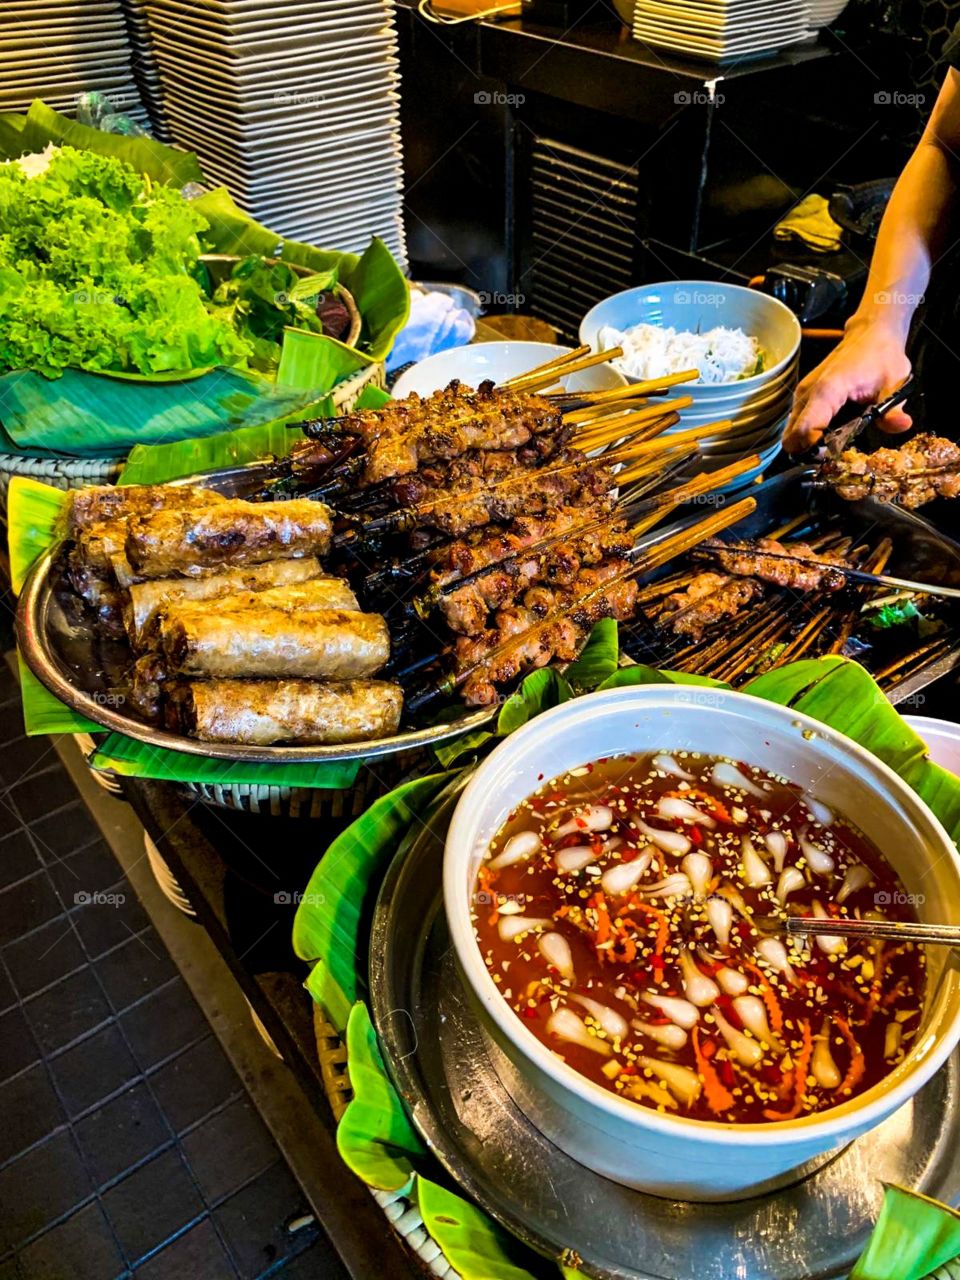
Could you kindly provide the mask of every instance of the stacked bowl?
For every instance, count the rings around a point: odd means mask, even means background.
[[[672,328],[679,332],[700,333],[719,327],[739,329],[758,341],[762,363],[761,372],[726,383],[689,383],[675,388],[676,394],[693,398],[692,406],[681,411],[681,421],[674,432],[730,419],[734,428],[701,440],[702,469],[716,470],[750,454],[759,454],[761,466],[736,482],[743,485],[769,465],[777,454],[795,389],[799,357],[800,325],[794,314],[777,299],[743,286],[706,281],[674,281],[633,288],[608,297],[590,310],[580,324],[580,341],[598,350],[616,344],[616,335],[641,324]],[[630,381],[637,381],[619,360],[612,363]]]

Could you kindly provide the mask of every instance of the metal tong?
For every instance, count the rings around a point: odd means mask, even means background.
[[[789,935],[887,939],[903,942],[907,941],[955,946],[960,945],[960,925],[932,924],[891,920],[880,920],[828,919],[791,916],[781,923],[781,931]]]
[[[892,409],[905,401],[914,390],[914,378],[912,374],[894,392],[885,399],[867,407],[860,416],[838,426],[829,428],[823,435],[820,445],[813,448],[808,456],[810,461],[822,462],[826,457],[834,458],[840,455],[868,427],[874,424]]]

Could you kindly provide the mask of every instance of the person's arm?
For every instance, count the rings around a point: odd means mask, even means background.
[[[830,422],[847,402],[872,403],[893,392],[911,372],[905,348],[912,317],[927,287],[932,265],[950,238],[950,226],[960,174],[960,71],[949,69],[924,134],[898,180],[882,220],[867,281],[859,308],[846,324],[844,338],[831,354],[800,383],[783,444],[793,453],[814,445]],[[912,421],[903,409],[894,409],[883,418],[883,429],[896,432],[908,429]]]

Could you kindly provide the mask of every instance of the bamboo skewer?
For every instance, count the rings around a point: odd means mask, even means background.
[[[575,349],[553,357],[539,365],[500,384],[502,388],[511,390],[518,389],[523,383],[550,373],[557,368],[589,354],[592,349],[589,344],[584,344]]]
[[[689,406],[691,402],[690,397],[678,397],[638,409],[612,415],[598,419],[594,418],[579,426],[576,432],[575,441],[578,447],[592,447],[597,441],[610,438],[620,428],[631,426],[639,426],[679,412]]]
[[[758,458],[754,455],[731,464],[715,472],[705,473],[690,480],[674,489],[667,491],[648,500],[652,504],[656,504],[653,510],[641,520],[632,526],[630,532],[632,537],[638,537],[661,519],[671,510],[681,505],[732,481],[758,464]]]
[[[609,361],[624,354],[621,347],[614,347],[604,351],[580,355],[576,358],[569,357],[562,362],[555,363],[551,369],[539,372],[535,371],[512,380],[504,384],[508,390],[516,392],[532,393],[548,387],[559,379]]]
[[[600,425],[609,420],[615,415],[620,414],[627,410],[641,409],[649,405],[648,397],[637,397],[635,398],[626,398],[604,404],[592,403],[580,408],[563,412],[563,418],[565,425],[587,426],[592,423]]]
[[[651,570],[690,549],[701,541],[734,524],[757,508],[753,498],[746,498],[724,510],[713,513],[697,525],[664,540],[644,553],[631,567],[569,603],[549,612],[546,617],[497,646],[481,659],[460,671],[449,675],[419,699],[413,699],[409,705],[411,710],[416,710],[434,697],[452,693],[473,674],[509,653],[511,649],[530,639],[538,632],[557,622],[564,620],[574,607],[579,612],[593,600],[638,575]]]
[[[675,412],[662,412],[657,415],[628,415],[626,419],[615,423],[604,429],[575,436],[570,442],[570,447],[585,453],[590,453],[617,443],[622,440],[644,440],[653,438],[680,422],[680,415]]]

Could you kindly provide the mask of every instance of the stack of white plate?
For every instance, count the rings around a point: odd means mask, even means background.
[[[36,97],[59,110],[73,110],[79,95],[92,91],[103,92],[117,111],[136,115],[142,111],[131,68],[129,46],[119,0],[5,0],[0,33],[2,40],[0,83],[0,110],[25,110]]]
[[[146,0],[120,0],[126,22],[130,45],[132,66],[134,78],[149,119],[151,133],[160,141],[171,142],[172,136],[164,113],[162,101],[162,88],[158,66],[151,44]]]
[[[722,62],[773,53],[782,48],[810,38],[807,0],[654,0],[636,0],[633,22],[633,35],[639,41],[693,57]]]
[[[402,161],[398,109],[399,62],[392,0],[168,0],[147,0],[152,44],[163,82],[163,106],[174,140],[197,153],[206,176],[227,185],[236,200],[255,217],[283,235],[342,249],[362,250],[376,233],[402,261],[406,259],[402,222]]]
[[[830,24],[836,20],[847,6],[848,0],[808,0],[809,18],[811,28],[818,30]]]
[[[670,397],[691,397],[694,403],[681,411],[681,420],[672,433],[712,423],[732,422],[733,426],[700,440],[701,469],[716,470],[748,456],[759,455],[759,463],[751,474],[758,475],[776,455],[793,399],[799,361],[800,325],[794,314],[779,301],[754,289],[708,281],[674,281],[635,288],[610,296],[589,311],[580,325],[580,341],[596,348],[611,346],[608,329],[622,332],[640,324],[670,327],[679,332],[705,332],[717,327],[741,330],[758,341],[762,363],[761,373],[734,382],[714,384],[692,383],[674,387]],[[638,381],[617,362],[613,362],[629,381]],[[741,484],[751,476],[740,477]]]

